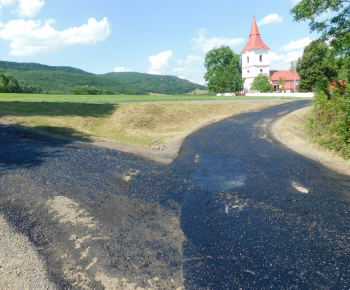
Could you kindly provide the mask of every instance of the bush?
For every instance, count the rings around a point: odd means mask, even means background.
[[[95,87],[81,87],[77,86],[72,90],[71,89],[70,94],[77,95],[100,95],[104,94],[103,90],[94,88]]]
[[[150,94],[146,92],[141,90],[135,89],[133,89],[124,93],[127,95],[148,95]]]
[[[308,120],[307,127],[308,132],[315,142],[328,149],[335,150],[343,157],[347,159],[350,158],[350,86],[336,81],[336,85],[331,89],[318,89],[315,96],[314,107],[311,112]]]
[[[271,86],[270,82],[270,78],[266,74],[260,73],[253,81],[250,88],[252,91],[267,92],[271,92],[275,89]]]

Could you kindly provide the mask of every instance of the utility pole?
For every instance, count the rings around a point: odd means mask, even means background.
[[[291,64],[290,71],[293,72],[294,76],[294,93],[296,93],[296,67],[297,61],[295,60],[296,61],[291,61]]]

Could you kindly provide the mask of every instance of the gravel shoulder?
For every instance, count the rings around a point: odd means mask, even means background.
[[[43,263],[36,253],[35,247],[31,244],[26,236],[15,231],[6,221],[4,217],[0,214],[0,244],[1,248],[0,253],[0,289],[51,289],[49,290],[57,289],[55,285],[50,282],[47,276]]]
[[[307,119],[307,115],[313,106],[308,106],[308,107],[298,110],[278,120],[274,125],[273,130],[276,138],[280,140],[285,146],[322,164],[340,173],[350,176],[350,160],[345,160],[330,150],[323,149],[317,144],[311,141],[306,135],[304,128],[304,123]]]

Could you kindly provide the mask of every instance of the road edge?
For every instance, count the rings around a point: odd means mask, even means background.
[[[304,128],[304,123],[307,119],[307,115],[313,106],[311,105],[300,109],[299,109],[277,120],[273,125],[271,129],[272,133],[276,139],[282,143],[282,144],[296,152],[314,160],[342,174],[350,176],[350,160],[345,160],[333,151],[325,149],[310,140],[307,135]]]

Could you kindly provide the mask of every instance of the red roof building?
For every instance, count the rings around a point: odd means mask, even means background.
[[[283,87],[285,91],[286,90],[291,90],[289,91],[294,90],[294,83],[292,82],[287,82],[289,83],[285,83]],[[297,90],[298,89],[298,85],[296,85]]]
[[[277,91],[280,91],[283,87],[278,83],[281,77],[284,81],[283,90],[283,92],[290,92],[294,91],[294,73],[288,70],[270,70],[270,79],[273,85]],[[296,89],[298,89],[298,85],[300,82],[300,77],[296,72]]]
[[[263,41],[260,35],[256,21],[254,16],[252,25],[248,41],[247,43],[241,52],[242,54],[246,50],[260,49],[263,48],[268,50],[270,49]]]
[[[280,78],[285,78],[285,81],[294,81],[294,73],[288,70],[270,70],[270,78],[272,82],[278,82]],[[300,81],[300,77],[297,73],[296,76],[296,81]]]

